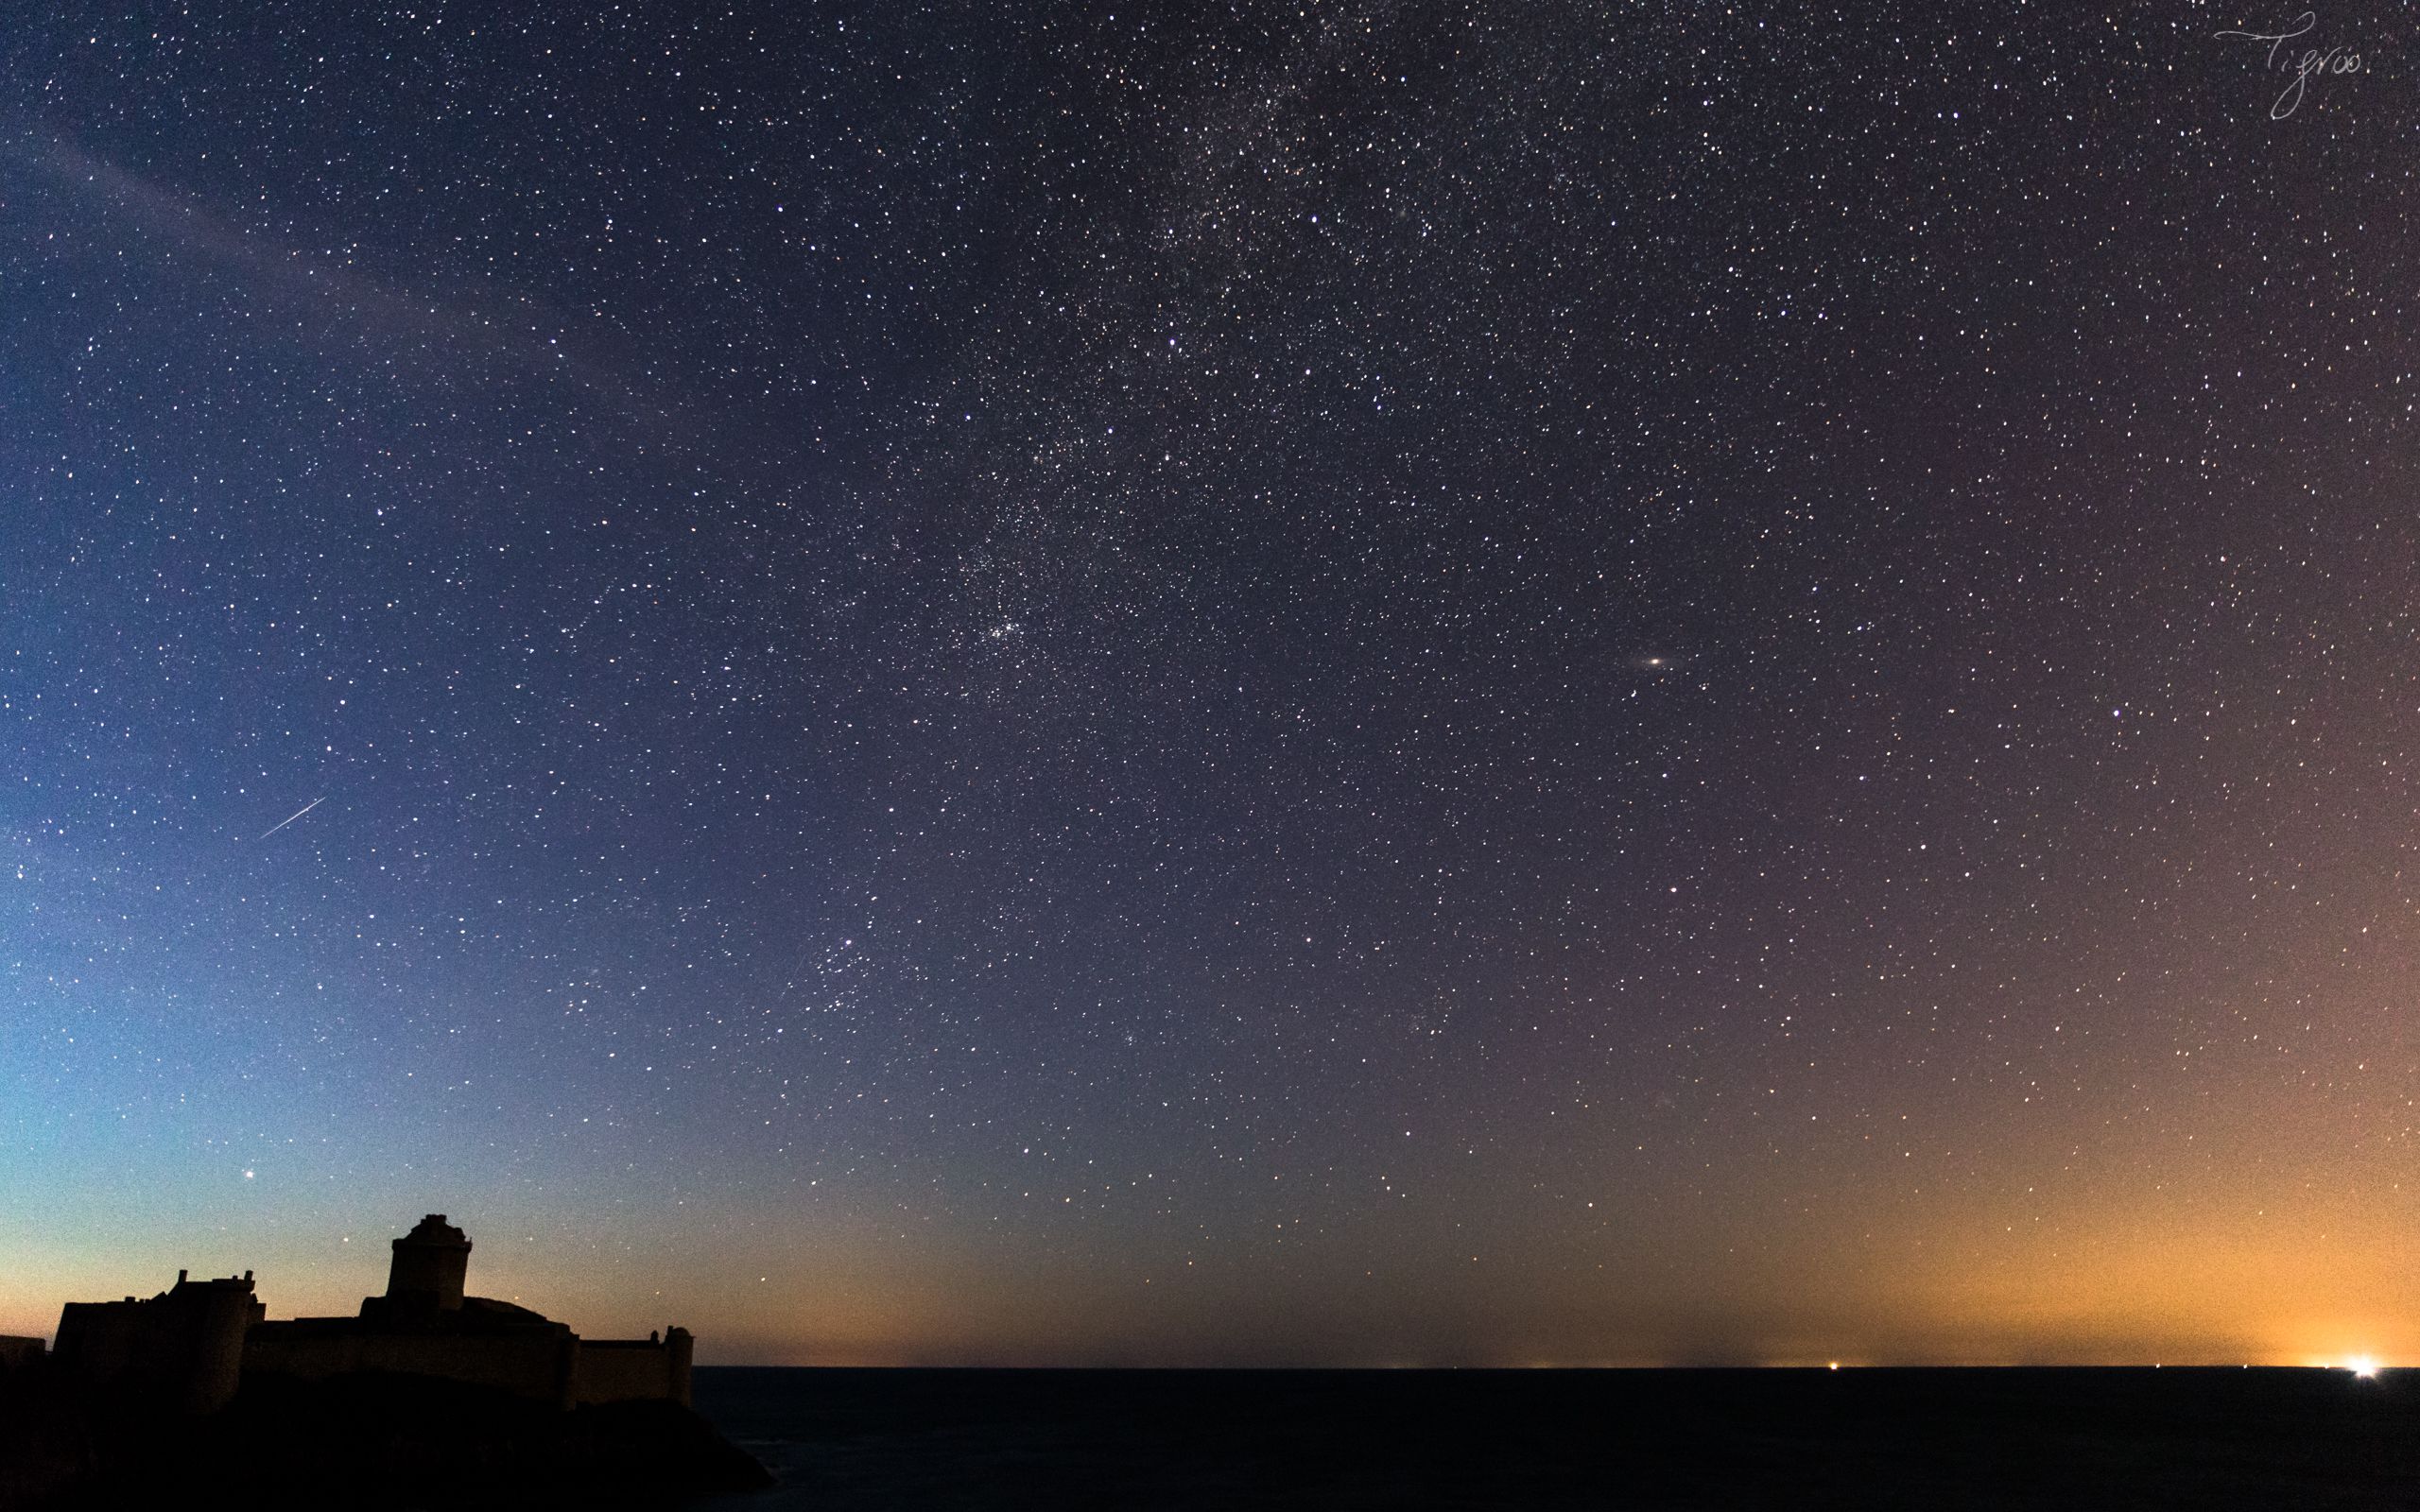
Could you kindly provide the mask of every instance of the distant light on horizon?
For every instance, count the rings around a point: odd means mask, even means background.
[[[2377,1379],[2382,1365],[2376,1357],[2368,1355],[2358,1355],[2349,1359],[2344,1366],[2356,1378],[2367,1380]]]

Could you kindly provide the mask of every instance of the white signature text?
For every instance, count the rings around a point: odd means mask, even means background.
[[[2315,76],[2337,76],[2362,73],[2362,56],[2341,45],[2325,49],[2306,48],[2297,58],[2287,45],[2311,32],[2316,26],[2315,12],[2306,11],[2286,26],[2285,29],[2273,35],[2238,29],[2221,30],[2215,36],[2269,43],[2266,68],[2290,72],[2292,77],[2271,106],[2270,119],[2282,120],[2293,114],[2304,99],[2309,79]]]

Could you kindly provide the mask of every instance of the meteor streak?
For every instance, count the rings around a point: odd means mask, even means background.
[[[265,839],[289,825],[305,815],[324,800],[324,796],[315,799],[292,815],[262,834],[258,839]]]

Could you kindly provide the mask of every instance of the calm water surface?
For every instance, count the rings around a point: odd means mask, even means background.
[[[966,1371],[725,1368],[697,1372],[697,1406],[781,1477],[778,1490],[714,1505],[773,1508],[1393,1508],[1544,1507],[2420,1508],[2420,1372],[2389,1372],[2375,1382],[2315,1370],[2002,1370],[1371,1372]]]

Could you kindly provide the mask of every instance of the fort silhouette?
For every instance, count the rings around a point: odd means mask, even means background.
[[[306,1383],[365,1373],[424,1378],[475,1386],[561,1408],[634,1400],[690,1401],[693,1338],[684,1329],[670,1327],[643,1340],[583,1340],[566,1325],[512,1303],[465,1294],[472,1240],[442,1214],[429,1214],[393,1245],[385,1295],[365,1297],[356,1316],[268,1321],[250,1270],[240,1277],[196,1280],[181,1270],[174,1287],[147,1298],[64,1304],[56,1339],[55,1366],[60,1379],[80,1392],[187,1415],[210,1414],[230,1401],[247,1382],[266,1377]]]

